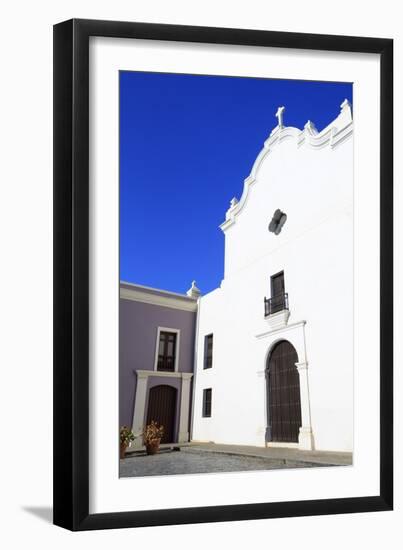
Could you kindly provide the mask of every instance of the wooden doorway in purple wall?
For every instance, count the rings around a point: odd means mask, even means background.
[[[150,424],[153,420],[164,427],[164,434],[161,440],[161,443],[173,443],[175,432],[174,428],[177,391],[174,387],[167,385],[159,385],[151,388],[149,394],[147,417],[147,424]]]

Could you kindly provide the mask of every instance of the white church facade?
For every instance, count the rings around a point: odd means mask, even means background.
[[[239,200],[233,198],[221,227],[225,237],[224,276],[220,287],[203,296],[195,286],[183,297],[162,291],[121,284],[121,300],[130,316],[142,302],[141,317],[150,316],[150,334],[141,334],[141,342],[149,341],[150,353],[134,364],[134,352],[121,340],[121,365],[126,364],[121,393],[128,396],[122,407],[122,419],[138,431],[149,416],[167,413],[158,412],[171,394],[172,437],[181,442],[184,437],[193,441],[243,445],[293,447],[305,450],[353,451],[353,123],[350,103],[345,99],[336,118],[319,133],[309,120],[302,130],[284,125],[284,107],[277,111],[278,122],[257,157]],[[166,340],[173,333],[171,352],[161,339],[161,330]],[[120,338],[133,342],[133,330]],[[185,323],[193,323],[189,332],[185,330]],[[185,376],[187,394],[182,390]]]
[[[303,130],[283,125],[283,107],[277,111],[278,122],[256,160],[239,201],[233,198],[221,228],[225,235],[225,259],[224,278],[220,287],[199,299],[192,438],[196,440],[262,446],[289,446],[304,449],[351,451],[353,443],[353,124],[350,103],[344,100],[339,116],[319,133],[309,120]]]

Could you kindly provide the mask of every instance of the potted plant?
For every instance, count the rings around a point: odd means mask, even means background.
[[[120,429],[120,457],[121,459],[125,458],[126,449],[131,446],[131,442],[135,439],[135,437],[132,431],[126,426],[122,426]]]
[[[164,433],[164,428],[161,424],[159,427],[156,422],[152,420],[150,424],[146,425],[146,426],[143,432],[143,439],[147,454],[152,455],[157,453],[159,449],[161,439]]]

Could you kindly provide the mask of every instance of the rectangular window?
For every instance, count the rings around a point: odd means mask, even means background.
[[[204,369],[207,369],[212,367],[213,354],[213,334],[212,334],[205,336],[204,358]]]
[[[171,372],[175,371],[176,345],[177,338],[177,334],[172,332],[162,331],[160,332],[158,354],[157,370]]]
[[[212,397],[212,390],[213,389],[209,388],[203,390],[203,401],[202,416],[205,417],[211,417]]]

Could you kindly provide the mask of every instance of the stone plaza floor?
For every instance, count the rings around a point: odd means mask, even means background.
[[[172,475],[223,472],[235,472],[265,470],[338,466],[345,466],[351,464],[351,456],[347,453],[317,453],[313,452],[303,453],[292,450],[232,446],[208,444],[192,444],[175,448],[178,449],[164,448],[157,454],[148,456],[143,452],[128,453],[125,459],[120,460],[120,477],[138,477],[158,475]]]

